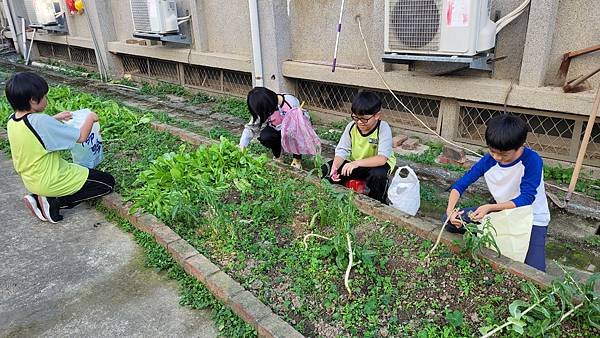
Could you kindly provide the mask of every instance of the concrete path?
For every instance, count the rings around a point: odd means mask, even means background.
[[[153,336],[202,337],[215,337],[218,333],[208,311],[197,311],[178,306],[178,284],[144,266],[144,254],[130,236],[105,220],[102,214],[84,204],[64,212],[65,220],[56,224],[42,222],[33,217],[20,201],[26,191],[7,157],[0,152],[0,337],[42,336],[47,337]]]

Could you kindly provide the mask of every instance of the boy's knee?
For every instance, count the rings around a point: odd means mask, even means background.
[[[330,163],[326,163],[321,166],[321,168],[322,178],[328,176],[331,170],[331,165]]]

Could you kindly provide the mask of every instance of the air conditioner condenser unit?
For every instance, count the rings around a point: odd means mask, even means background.
[[[179,33],[176,0],[130,0],[131,9],[132,13],[135,31],[140,33],[157,34],[168,34]]]
[[[386,0],[385,9],[385,53],[463,56],[472,56],[491,49],[495,46],[496,24],[489,19],[490,7],[490,0]]]
[[[57,25],[57,20],[56,18],[57,12],[60,12],[60,5],[57,1],[51,0],[25,0],[24,4],[29,20],[30,24],[34,26],[40,26]]]

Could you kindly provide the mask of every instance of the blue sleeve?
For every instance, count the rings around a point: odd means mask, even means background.
[[[488,154],[482,158],[462,177],[456,182],[452,185],[451,189],[455,189],[462,195],[467,188],[485,174],[485,172],[491,168],[495,164],[495,160]]]
[[[537,190],[542,179],[543,171],[543,161],[539,155],[530,149],[526,149],[527,154],[523,157],[524,173],[520,186],[520,195],[511,201],[518,207],[534,204],[533,203],[537,194]]]
[[[52,151],[67,150],[73,148],[76,144],[80,136],[80,129],[65,124],[46,114],[29,114],[28,119],[32,127],[40,137],[47,151],[51,152]]]

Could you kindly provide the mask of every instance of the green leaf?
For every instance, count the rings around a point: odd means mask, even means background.
[[[479,328],[479,331],[482,336],[485,335],[493,329],[496,327],[494,325],[490,325],[488,326],[484,326]]]
[[[515,319],[520,319],[522,315],[520,309],[519,311],[519,307],[527,307],[530,305],[529,304],[521,300],[514,300],[509,306],[509,311],[512,317],[517,318]]]
[[[463,323],[463,313],[460,311],[457,310],[453,311],[448,311],[445,316],[447,321],[452,325],[455,327],[460,327]]]
[[[170,171],[171,175],[176,179],[180,179],[182,178],[182,174],[181,171],[176,168],[171,168]]]

